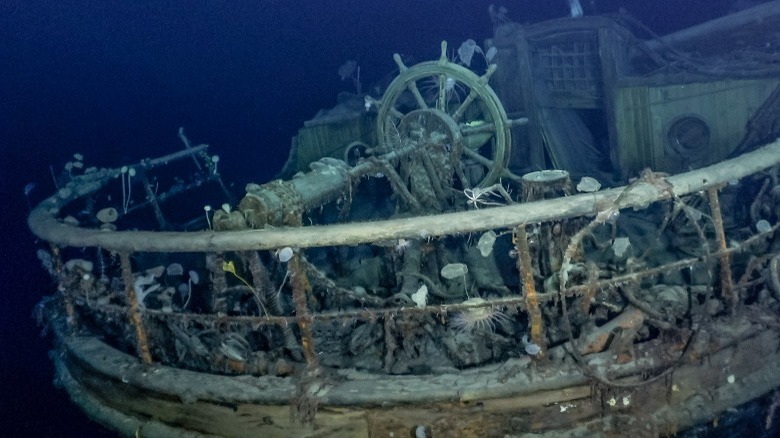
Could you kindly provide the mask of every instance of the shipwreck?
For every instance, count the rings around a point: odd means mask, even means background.
[[[383,89],[343,95],[339,106],[308,121],[294,139],[283,179],[247,184],[244,193],[233,193],[218,156],[180,134],[183,150],[116,168],[88,168],[79,154],[64,170],[58,191],[31,211],[29,228],[48,245],[37,253],[57,288],[37,306],[39,317],[55,333],[54,361],[59,382],[89,416],[126,436],[516,436],[671,435],[780,388],[780,140],[780,2],[772,2],[659,39],[626,17],[578,17],[527,25],[510,22],[501,10],[491,10],[495,35],[483,46],[468,40],[454,53],[444,41],[439,59],[408,66],[397,54],[398,75]]]

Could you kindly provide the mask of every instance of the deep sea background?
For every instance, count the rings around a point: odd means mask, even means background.
[[[290,138],[320,109],[334,106],[338,92],[354,90],[351,83],[340,81],[337,70],[349,58],[359,62],[364,88],[393,72],[392,53],[398,52],[418,61],[437,59],[442,38],[456,47],[468,37],[480,41],[493,35],[485,1],[407,0],[253,0],[61,0],[0,0],[0,281],[0,434],[11,437],[66,436],[115,436],[86,418],[53,383],[53,367],[47,355],[52,340],[41,336],[31,313],[36,302],[54,290],[51,280],[40,267],[34,251],[41,245],[26,228],[25,184],[36,183],[29,200],[36,203],[54,191],[49,165],[58,170],[77,152],[84,154],[86,166],[115,166],[180,150],[177,128],[183,126],[193,143],[210,143],[210,152],[221,155],[220,171],[227,179],[242,185],[249,181],[266,182],[280,170],[289,152]],[[586,14],[628,12],[660,35],[727,14],[736,2],[716,0],[582,0]],[[495,4],[508,7],[510,19],[524,24],[568,15],[567,0],[494,0]],[[761,436],[762,429],[738,424],[727,436]],[[755,405],[753,424],[763,423],[762,404]],[[690,436],[710,436],[705,427]]]

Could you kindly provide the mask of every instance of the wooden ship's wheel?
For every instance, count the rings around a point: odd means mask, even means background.
[[[470,165],[482,168],[477,170],[453,169],[462,180],[466,174],[468,179],[461,182],[464,188],[489,186],[498,180],[506,170],[511,150],[510,122],[498,97],[488,83],[497,66],[490,63],[486,72],[481,76],[447,59],[447,44],[444,40],[441,45],[441,57],[436,61],[423,62],[411,67],[405,65],[398,54],[393,55],[400,71],[399,75],[391,82],[378,105],[377,134],[381,151],[387,152],[404,145],[405,140],[420,132],[420,126],[431,122],[437,125],[440,134],[431,145],[452,154],[449,161],[465,168]]]

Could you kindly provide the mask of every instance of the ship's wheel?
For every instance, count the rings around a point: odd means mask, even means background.
[[[481,76],[447,59],[447,42],[442,41],[440,60],[424,62],[407,68],[398,54],[393,55],[400,71],[399,75],[391,82],[378,105],[377,130],[380,147],[388,152],[400,143],[399,136],[408,135],[402,128],[410,117],[420,118],[420,114],[427,113],[449,132],[440,137],[452,143],[445,146],[458,154],[462,164],[470,168],[458,174],[467,176],[468,181],[461,181],[464,187],[479,186],[484,187],[495,183],[505,170],[509,160],[511,144],[510,124],[502,104],[488,82],[496,68],[496,64],[490,64],[485,74]]]

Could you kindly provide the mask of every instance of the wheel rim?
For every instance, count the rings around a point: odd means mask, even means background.
[[[442,44],[442,55],[438,61],[430,61],[406,67],[397,53],[394,58],[399,67],[400,73],[389,85],[379,105],[377,121],[377,131],[381,149],[390,150],[396,142],[391,136],[397,135],[396,127],[402,118],[413,111],[426,110],[437,110],[450,119],[450,126],[456,126],[462,143],[453,146],[486,168],[484,175],[475,186],[486,186],[494,183],[502,175],[509,161],[511,142],[508,119],[500,101],[488,82],[496,67],[492,64],[482,77],[464,67],[449,61],[446,56],[447,45],[445,40]],[[470,185],[464,181],[464,186]]]

